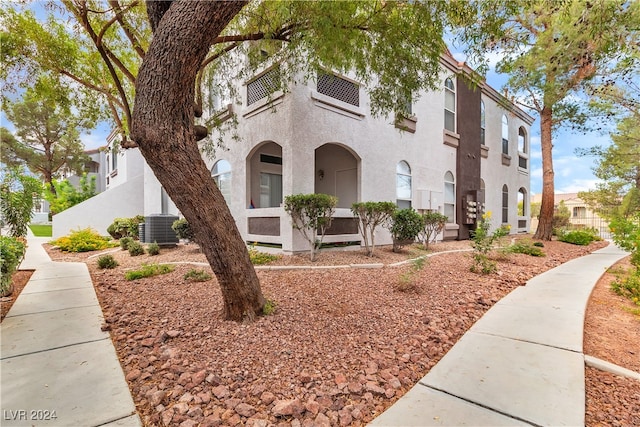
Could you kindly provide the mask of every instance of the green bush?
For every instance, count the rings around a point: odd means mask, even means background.
[[[160,251],[160,246],[156,243],[158,242],[153,242],[147,246],[147,253],[152,256],[154,256],[159,255]]]
[[[253,265],[262,265],[271,262],[280,258],[278,255],[271,254],[259,251],[254,247],[250,247],[248,250],[251,261]]]
[[[263,307],[263,315],[267,315],[266,316],[274,314],[277,308],[277,305],[275,301],[268,299],[266,299],[265,304]]]
[[[137,241],[131,241],[128,246],[128,251],[131,256],[136,256],[143,255],[145,252],[144,247]]]
[[[59,247],[62,251],[73,252],[85,252],[105,249],[113,246],[108,237],[101,236],[94,230],[90,228],[86,228],[73,231],[67,236],[61,237],[51,242],[52,245]]]
[[[337,203],[337,197],[319,193],[313,193],[311,194],[298,194],[285,196],[284,201],[284,209],[291,217],[293,228],[299,231],[309,244],[311,261],[315,261],[317,252],[320,248],[327,229],[331,226],[332,219]]]
[[[407,244],[413,243],[418,235],[423,230],[424,220],[421,215],[411,208],[396,210],[393,214],[389,226],[389,230],[392,236],[393,242],[393,252],[399,252],[402,247]]]
[[[213,277],[212,276],[204,270],[199,270],[193,269],[189,271],[182,277],[186,280],[198,282],[204,282],[209,280]]]
[[[592,232],[583,230],[576,230],[572,231],[559,233],[558,240],[563,242],[578,245],[588,245],[592,242],[598,240],[602,240],[597,236],[595,236]]]
[[[612,290],[618,294],[629,299],[637,305],[640,306],[640,269],[634,268],[632,270],[622,275],[617,275],[617,278],[611,285]]]
[[[397,208],[396,204],[392,202],[358,202],[352,204],[351,210],[358,224],[359,231],[362,236],[366,251],[368,256],[373,257],[375,246],[375,232],[376,228],[387,223]]]
[[[172,227],[179,239],[185,239],[189,241],[193,241],[195,236],[188,222],[184,217],[173,222]]]
[[[153,276],[170,273],[170,272],[174,271],[175,267],[174,265],[166,264],[143,264],[142,269],[130,271],[125,274],[125,279],[130,281]]]
[[[544,243],[540,241],[535,241],[533,244],[533,246],[542,248],[544,247]]]
[[[34,197],[39,196],[42,191],[42,185],[36,178],[23,174],[22,168],[5,168],[3,164],[3,177],[0,183],[0,217],[2,221],[8,228],[8,234],[13,237],[27,236],[27,227],[32,217]]]
[[[130,218],[115,218],[112,224],[107,228],[107,232],[115,239],[119,239],[123,237],[139,238],[139,230],[138,225],[144,222],[145,218],[139,215]]]
[[[128,250],[129,246],[134,240],[132,237],[121,237],[119,241],[120,246],[122,249],[123,250]]]
[[[12,294],[11,283],[11,277],[19,265],[24,255],[26,248],[25,244],[18,238],[4,236],[0,236],[0,260],[1,266],[0,289],[0,295],[4,296]]]
[[[422,214],[423,222],[423,227],[419,234],[419,238],[423,243],[424,249],[428,249],[429,243],[433,240],[435,240],[437,236],[442,230],[446,224],[448,218],[447,216],[436,211],[430,211]]]
[[[511,245],[506,248],[506,252],[511,253],[518,253],[532,256],[537,257],[542,257],[546,256],[544,252],[537,246],[529,241],[521,240]]]
[[[112,255],[103,255],[98,258],[97,263],[99,269],[111,269],[116,268],[119,264],[114,258]]]

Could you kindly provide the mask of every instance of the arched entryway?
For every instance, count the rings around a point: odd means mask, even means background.
[[[359,157],[349,149],[339,144],[333,143],[328,143],[321,146],[315,150],[315,184],[314,189],[315,193],[322,193],[336,196],[338,199],[337,208],[350,208],[352,204],[358,201],[359,186]]]

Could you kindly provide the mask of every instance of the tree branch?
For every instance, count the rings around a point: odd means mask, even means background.
[[[142,48],[140,43],[136,36],[130,31],[129,26],[124,20],[123,16],[123,12],[128,10],[139,4],[139,0],[136,0],[125,6],[124,9],[120,7],[118,0],[109,0],[109,3],[116,12],[116,18],[118,21],[125,34],[130,41],[135,51],[137,52],[141,59],[143,59],[145,55],[144,49]]]

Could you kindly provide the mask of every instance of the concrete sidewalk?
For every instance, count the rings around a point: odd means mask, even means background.
[[[36,270],[0,326],[0,399],[1,411],[0,425],[5,426],[142,426],[114,348],[108,333],[100,330],[103,318],[87,267],[84,263],[53,263],[42,246],[49,238],[37,238],[29,235],[27,253],[19,268]]]
[[[585,426],[585,357],[583,353],[583,328],[585,311],[591,291],[605,270],[627,254],[612,244],[589,255],[569,261],[530,280],[525,286],[516,289],[496,304],[471,328],[421,381],[390,408],[372,422],[371,426],[531,426]]]

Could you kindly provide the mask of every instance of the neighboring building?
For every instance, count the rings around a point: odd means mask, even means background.
[[[590,228],[594,229],[599,233],[601,237],[606,238],[610,237],[609,225],[608,221],[601,217],[586,204],[582,199],[578,197],[578,193],[556,193],[554,196],[554,206],[556,210],[562,201],[570,213],[569,221],[572,227],[576,229]],[[540,204],[542,200],[542,194],[537,194],[531,197],[531,203],[536,203]],[[532,218],[532,230],[536,230],[538,223],[538,218]]]
[[[144,170],[148,168],[139,150],[119,150],[119,135],[113,131],[107,138],[107,146],[87,152],[93,161],[89,165],[89,176],[96,176],[96,195],[89,199],[53,216],[53,238],[61,237],[76,229],[90,227],[107,236],[106,230],[116,217],[130,217],[144,213]],[[79,177],[74,177],[69,180],[75,179],[79,183]]]
[[[226,150],[218,150],[216,160],[205,159],[230,208],[244,240],[281,246],[284,251],[306,251],[307,244],[293,227],[281,204],[285,195],[303,193],[324,193],[338,196],[338,205],[334,222],[324,242],[359,242],[361,238],[350,211],[351,203],[358,201],[395,201],[399,207],[411,207],[420,211],[435,210],[448,216],[449,220],[440,239],[467,239],[479,215],[466,208],[476,205],[493,212],[493,227],[509,224],[513,233],[529,231],[530,129],[533,119],[485,83],[470,87],[463,75],[473,71],[446,54],[442,59],[442,89],[422,94],[407,104],[405,118],[375,118],[369,112],[367,95],[362,85],[349,75],[321,74],[310,83],[290,85],[289,91],[270,93],[277,66],[266,69],[238,87],[239,100],[233,102],[214,96],[209,97],[205,120],[214,116],[223,121],[236,114],[239,141],[225,140]],[[179,214],[146,163],[144,168],[143,214]],[[390,236],[383,230],[376,241],[390,244]],[[124,152],[128,157],[138,149]]]

